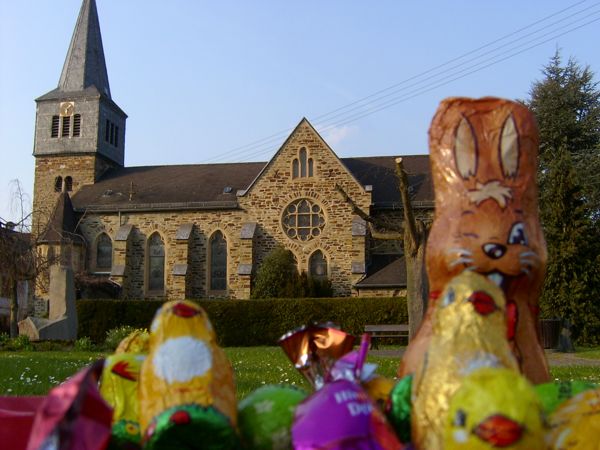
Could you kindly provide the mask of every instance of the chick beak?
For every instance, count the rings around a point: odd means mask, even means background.
[[[476,312],[482,316],[486,316],[494,312],[498,308],[493,298],[487,293],[483,291],[474,291],[471,295],[467,301],[471,302]]]
[[[488,443],[493,447],[503,448],[511,445],[520,440],[523,434],[524,428],[521,424],[505,416],[498,414],[490,416],[474,428],[473,433],[480,439]]]
[[[189,318],[199,314],[199,311],[183,303],[178,303],[173,306],[172,310],[175,315],[184,318]]]

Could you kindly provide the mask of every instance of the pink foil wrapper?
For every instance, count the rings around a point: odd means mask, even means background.
[[[396,450],[404,448],[397,438],[383,414],[374,404],[362,388],[354,382],[346,380],[339,380],[327,384],[298,406],[292,432],[293,448],[297,450],[325,449],[330,450]]]

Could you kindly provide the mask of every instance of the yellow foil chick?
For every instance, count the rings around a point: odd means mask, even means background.
[[[539,398],[530,383],[521,375],[515,371],[503,368],[481,368],[464,378],[462,385],[452,398],[447,416],[444,440],[446,450],[489,450],[497,448],[516,450],[544,449],[544,425],[542,409]]]
[[[234,381],[232,368],[224,352],[217,344],[213,328],[204,310],[195,303],[187,301],[173,301],[164,304],[157,312],[151,326],[149,346],[149,353],[142,367],[139,393],[140,399],[140,423],[144,434],[149,434],[148,428],[154,418],[164,411],[177,406],[193,404],[203,407],[212,407],[228,418],[232,426],[236,426],[237,412]],[[187,416],[177,420],[188,420]]]
[[[146,330],[138,329],[132,332],[126,337],[121,341],[115,350],[114,354],[129,353],[144,353],[144,354],[148,352],[149,338],[149,334]]]
[[[107,402],[113,409],[113,442],[131,442],[139,444],[140,438],[138,392],[139,375],[145,355],[127,353],[113,354],[106,358],[100,384],[100,393]]]
[[[369,396],[380,408],[383,411],[388,400],[391,392],[395,385],[396,381],[395,380],[377,375],[362,383],[363,387]]]
[[[546,437],[548,448],[554,450],[600,450],[600,388],[583,392],[561,404],[555,412],[550,417],[550,430]]]
[[[435,450],[443,448],[443,432],[445,420],[451,398],[460,386],[464,377],[476,369],[482,367],[504,367],[518,371],[518,366],[511,352],[506,336],[505,301],[504,296],[500,288],[483,276],[470,271],[464,271],[448,283],[436,305],[433,318],[433,332],[429,347],[415,376],[412,388],[412,403],[411,420],[412,438],[417,449],[424,450]]]

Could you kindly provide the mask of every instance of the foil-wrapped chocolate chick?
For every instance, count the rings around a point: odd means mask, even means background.
[[[505,300],[500,288],[480,274],[468,270],[450,280],[436,305],[433,317],[433,332],[428,349],[416,374],[412,387],[412,404],[411,419],[412,439],[417,449],[435,450],[443,448],[443,429],[451,398],[460,386],[464,377],[476,369],[482,367],[504,367],[518,372],[518,365],[512,353],[506,337]]]

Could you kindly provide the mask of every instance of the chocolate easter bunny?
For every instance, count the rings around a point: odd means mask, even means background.
[[[538,334],[538,300],[544,277],[547,253],[538,215],[538,192],[536,182],[536,164],[538,148],[537,127],[532,113],[524,105],[499,98],[486,97],[481,99],[451,98],[442,101],[432,122],[429,132],[431,165],[435,194],[436,210],[426,249],[426,263],[431,293],[431,301],[421,327],[407,349],[399,369],[401,375],[415,372],[427,348],[432,330],[431,323],[433,307],[436,297],[453,277],[465,270],[472,270],[485,275],[501,287],[507,299],[507,337],[521,370],[531,382],[540,383],[549,380],[548,367]]]

